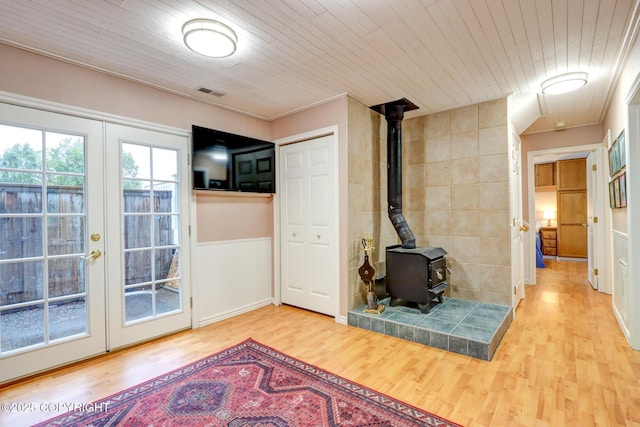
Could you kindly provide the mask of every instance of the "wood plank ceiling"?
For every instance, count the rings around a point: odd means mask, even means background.
[[[557,122],[565,121],[564,128],[602,122],[621,68],[638,28],[639,0],[197,0],[0,0],[0,42],[12,45],[127,78],[182,95],[269,120],[348,94],[368,106],[406,97],[421,108],[406,116],[428,114],[512,95],[516,101],[534,102],[541,114],[525,133],[557,129]],[[185,48],[180,30],[185,21],[196,18],[214,18],[231,26],[239,36],[238,50],[232,57],[219,59],[205,58]],[[539,95],[539,83],[547,77],[574,70],[589,72],[589,85],[569,95]],[[201,86],[218,94],[199,93]]]

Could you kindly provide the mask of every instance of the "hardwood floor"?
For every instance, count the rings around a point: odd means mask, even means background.
[[[286,306],[270,306],[202,328],[179,333],[32,378],[0,389],[0,402],[31,404],[51,410],[19,413],[0,413],[0,426],[24,426],[49,418],[65,410],[55,408],[65,403],[89,403],[235,344],[250,337],[290,355],[466,426],[640,426],[640,353],[629,347],[612,313],[610,296],[593,291],[586,280],[586,263],[570,262],[547,262],[548,269],[538,270],[538,285],[526,287],[526,299],[521,302],[513,322],[491,362],[466,357],[368,331],[335,323],[332,318]]]

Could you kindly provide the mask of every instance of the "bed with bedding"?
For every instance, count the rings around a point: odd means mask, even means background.
[[[542,248],[541,225],[539,222],[536,222],[536,268],[546,268],[543,257]]]

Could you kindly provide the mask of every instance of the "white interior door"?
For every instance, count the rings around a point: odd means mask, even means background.
[[[103,126],[102,122],[0,103],[0,383],[105,352],[105,318],[104,253],[103,184]],[[85,259],[91,250],[95,255]]]
[[[598,290],[598,275],[596,274],[598,267],[598,245],[596,244],[598,224],[599,224],[596,211],[596,201],[598,200],[597,169],[597,152],[593,151],[587,156],[587,228],[588,250],[588,281],[594,289]]]
[[[109,235],[107,251],[109,271],[108,280],[109,314],[109,349],[117,348],[186,328],[191,327],[190,292],[187,263],[188,257],[188,170],[188,137],[112,124],[107,124],[106,131],[107,153],[107,175],[112,178],[107,185],[107,202],[110,214],[107,219],[107,228]]]
[[[521,157],[520,138],[512,127],[509,141],[510,195],[511,231],[511,260],[513,295],[512,306],[516,309],[521,299],[525,298],[524,273],[524,244],[523,233],[529,232],[529,226],[523,222],[522,213],[522,192]]]
[[[284,303],[334,316],[338,315],[338,286],[339,288],[337,245],[337,190],[335,149],[334,136],[330,135],[280,147],[279,183],[281,223],[281,299]]]

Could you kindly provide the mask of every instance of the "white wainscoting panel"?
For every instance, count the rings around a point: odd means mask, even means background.
[[[192,274],[195,289],[193,305],[197,313],[197,327],[208,325],[273,303],[272,284],[273,271],[272,264],[272,238],[267,238],[248,239],[197,244],[193,256]]]
[[[614,230],[612,233],[612,246],[613,250],[612,259],[612,267],[613,289],[612,293],[613,301],[613,311],[627,339],[630,337],[629,313],[629,299],[628,260],[628,235]]]

